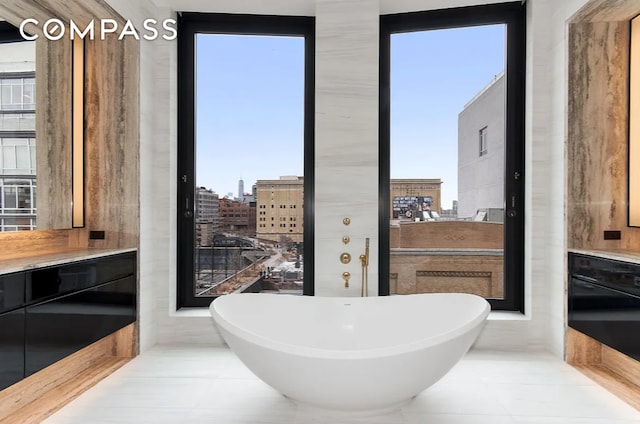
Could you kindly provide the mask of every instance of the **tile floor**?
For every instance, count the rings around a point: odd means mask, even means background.
[[[136,358],[125,366],[46,420],[46,424],[154,423],[279,424],[363,423],[370,424],[534,424],[607,424],[640,423],[640,412],[620,400],[565,363],[546,353],[521,353],[474,350],[469,353],[450,373],[399,411],[379,416],[340,418],[299,407],[256,378],[227,348],[158,346]]]

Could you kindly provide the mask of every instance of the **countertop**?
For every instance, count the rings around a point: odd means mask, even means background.
[[[114,249],[97,249],[86,248],[82,249],[68,249],[49,252],[45,252],[27,256],[11,257],[3,254],[0,258],[0,275],[23,271],[52,266],[90,259],[123,253],[136,251],[136,248]]]
[[[632,263],[636,263],[640,264],[640,252],[636,251],[626,250],[609,250],[605,251],[599,250],[577,249],[567,249],[571,253],[575,253],[598,257]]]

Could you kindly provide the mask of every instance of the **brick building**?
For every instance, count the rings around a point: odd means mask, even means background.
[[[292,241],[297,242],[303,242],[303,236],[304,177],[296,176],[283,176],[276,180],[258,180],[256,184],[257,224],[257,237],[280,242]]]
[[[220,231],[230,231],[238,234],[253,235],[256,233],[256,202],[245,203],[235,200],[224,198],[219,200],[219,213],[220,217],[219,224]]]

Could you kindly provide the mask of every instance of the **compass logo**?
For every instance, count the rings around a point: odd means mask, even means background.
[[[176,20],[168,18],[160,22],[154,19],[145,19],[142,26],[143,30],[139,32],[130,20],[127,20],[121,28],[119,24],[115,19],[108,19],[92,20],[83,28],[70,19],[68,28],[62,20],[56,18],[52,18],[44,22],[41,28],[45,38],[54,41],[59,40],[66,36],[73,40],[77,37],[83,39],[94,40],[97,36],[100,40],[104,40],[108,34],[118,34],[119,41],[127,37],[134,37],[137,41],[141,38],[151,41],[156,39],[160,36],[164,39],[169,41],[173,40],[177,37]],[[34,40],[38,38],[38,34],[28,34],[25,29],[27,25],[31,24],[37,27],[41,24],[36,18],[28,18],[21,22],[19,29],[21,36],[26,40]]]

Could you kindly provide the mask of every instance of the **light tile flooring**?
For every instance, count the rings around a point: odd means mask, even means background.
[[[561,361],[546,353],[515,353],[473,350],[469,353],[450,373],[399,411],[379,416],[339,418],[299,407],[256,378],[228,349],[222,348],[158,346],[141,355],[49,418],[45,424],[154,423],[279,424],[361,423],[372,424],[477,424],[609,424],[640,423],[640,413]]]

